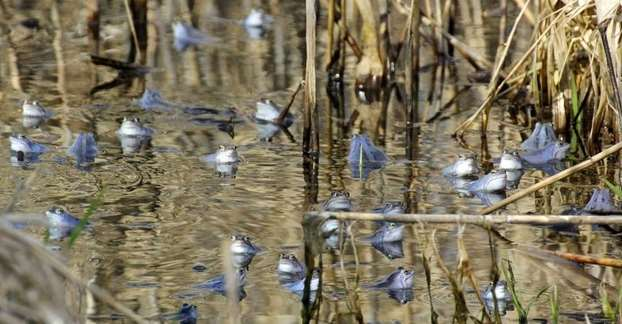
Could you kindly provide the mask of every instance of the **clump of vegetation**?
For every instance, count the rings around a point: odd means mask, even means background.
[[[520,294],[516,287],[517,287],[517,281],[512,268],[510,260],[506,260],[506,266],[502,267],[502,271],[505,278],[507,282],[507,286],[512,298],[512,301],[517,312],[519,319],[519,323],[528,323],[528,315],[530,310],[533,305],[548,289],[548,287],[541,289],[533,298],[529,299],[526,303],[521,300]]]

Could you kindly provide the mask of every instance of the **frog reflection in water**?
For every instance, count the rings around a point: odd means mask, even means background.
[[[502,192],[506,190],[507,175],[504,171],[498,170],[494,170],[477,180],[473,182],[468,185],[468,190],[471,192],[486,192],[490,193],[495,192]]]
[[[198,315],[197,308],[195,305],[184,303],[181,307],[177,314],[176,319],[179,320],[179,324],[195,324],[197,321]]]
[[[399,201],[391,201],[383,203],[383,206],[372,209],[374,213],[379,213],[384,215],[388,215],[403,214],[405,211],[405,207],[403,203]]]
[[[195,288],[208,290],[210,292],[216,293],[222,295],[226,295],[226,284],[225,275],[221,274],[206,281],[200,284],[194,286]],[[244,267],[235,270],[235,284],[238,290],[239,301],[246,297],[246,293],[244,289],[244,285],[246,284],[247,274],[248,269]]]
[[[304,273],[303,273],[302,277],[296,279],[288,280],[283,280],[280,282],[282,287],[295,294],[301,297],[303,296],[305,284],[306,277]],[[310,299],[313,300],[315,299],[315,293],[319,287],[320,276],[320,272],[318,268],[313,269],[309,289],[312,294]]]

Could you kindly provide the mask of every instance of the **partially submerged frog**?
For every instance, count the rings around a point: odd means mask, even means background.
[[[174,46],[178,51],[182,51],[188,48],[189,46],[205,44],[210,42],[210,38],[205,34],[188,24],[178,21],[173,24]]]
[[[412,289],[389,289],[387,292],[390,298],[391,298],[397,301],[401,304],[406,304],[414,299],[414,294]]]
[[[407,270],[400,266],[393,272],[383,279],[369,286],[369,288],[378,289],[412,289],[414,280],[414,271]]]
[[[237,150],[237,146],[231,146],[219,145],[219,149],[214,153],[209,154],[201,157],[201,160],[208,163],[221,164],[231,164],[240,162],[240,158]]]
[[[232,254],[255,254],[260,250],[252,241],[248,236],[243,235],[239,235],[235,234],[237,235],[232,235],[231,240],[230,250]]]
[[[376,230],[374,234],[365,239],[370,242],[395,242],[403,240],[403,231],[405,227],[404,224],[397,223],[393,222],[383,222],[381,226]]]
[[[506,300],[511,301],[511,296],[507,288],[507,282],[503,280],[499,280],[495,285],[491,281],[486,288],[481,297],[485,300],[489,299],[492,300],[494,294],[497,300]]]
[[[19,134],[17,135],[9,137],[10,145],[10,150],[13,152],[21,152],[26,155],[39,155],[48,151],[44,145],[36,143],[29,138],[23,135]]]
[[[259,9],[251,9],[251,11],[247,17],[243,21],[243,25],[246,27],[257,28],[261,28],[265,27],[269,24],[272,23],[273,19],[270,15],[266,14],[263,10]]]
[[[352,139],[348,156],[348,161],[357,165],[361,164],[370,163],[385,163],[388,159],[384,152],[375,146],[367,135],[363,134],[354,134]]]
[[[60,240],[68,236],[75,227],[80,223],[80,219],[77,218],[66,211],[62,208],[58,207],[53,207],[46,211],[46,216],[48,221],[49,229],[48,231],[50,239],[55,240]]]
[[[45,118],[51,117],[52,113],[41,105],[38,101],[31,101],[25,100],[22,106],[22,116],[26,117]]]
[[[486,192],[476,191],[472,193],[487,207],[491,206],[500,201],[506,198],[506,194],[504,191],[498,192]]]
[[[193,287],[200,289],[205,289],[211,292],[217,293],[222,295],[226,295],[226,286],[225,275],[221,274]],[[234,270],[235,278],[235,284],[241,291],[246,283],[248,269],[244,267]]]
[[[506,190],[507,178],[507,174],[503,171],[498,170],[494,170],[477,180],[472,182],[468,186],[468,190],[472,192],[501,192]]]
[[[499,163],[498,170],[522,170],[523,168],[521,157],[517,151],[510,151],[504,150],[501,156]]]
[[[507,181],[506,185],[508,189],[513,189],[517,188],[523,175],[524,175],[524,171],[522,170],[505,170],[506,176],[506,181]]]
[[[98,151],[94,136],[92,133],[88,132],[89,133],[79,133],[74,142],[68,149],[68,154],[74,157],[78,165],[87,164],[93,162],[98,152]]]
[[[521,158],[525,161],[532,165],[543,165],[550,164],[562,161],[566,156],[567,152],[570,148],[569,144],[557,140],[540,149],[526,152],[520,154]]]
[[[512,298],[507,288],[507,284],[504,280],[499,280],[493,289],[493,282],[490,283],[482,294],[482,298],[484,301],[487,312],[491,314],[495,311],[495,305],[493,295],[493,291],[497,301],[496,306],[499,315],[504,316],[508,310],[513,310]]]
[[[405,211],[405,207],[403,203],[398,201],[391,201],[383,203],[383,206],[372,209],[374,213],[379,213],[384,215],[388,215],[403,214]]]
[[[352,173],[352,177],[358,179],[366,179],[371,171],[382,168],[388,160],[388,158],[385,153],[374,145],[367,135],[361,134],[354,134],[351,142],[348,157]]]
[[[151,137],[153,133],[152,129],[144,126],[140,121],[140,119],[136,117],[132,118],[128,118],[124,117],[122,123],[120,127],[117,131],[117,135],[120,137]]]
[[[280,281],[296,281],[304,278],[306,269],[304,265],[299,261],[294,254],[280,254],[279,261],[277,267],[277,271]]]
[[[528,151],[537,151],[543,149],[557,140],[553,127],[552,123],[543,123],[537,122],[533,131],[529,137],[521,144],[521,149]]]
[[[142,108],[146,110],[152,110],[156,109],[163,110],[167,110],[165,111],[171,110],[174,105],[171,103],[163,99],[161,95],[158,91],[151,89],[145,89],[141,98],[137,100],[137,104]]]
[[[279,121],[277,120],[281,113],[282,108],[281,108],[275,103],[269,99],[260,99],[256,104],[256,110],[255,119],[257,122],[272,123],[278,123]],[[288,111],[281,124],[281,125],[285,127],[289,127],[294,121],[294,116],[290,113]]]
[[[195,324],[197,320],[198,316],[197,308],[195,305],[184,303],[178,312],[177,316],[177,320],[179,320],[179,324]]]
[[[610,191],[605,188],[603,189],[594,189],[592,195],[590,199],[586,205],[582,210],[582,214],[608,215],[615,214],[620,214],[622,211],[613,204]]]
[[[137,137],[133,136],[119,136],[119,140],[121,144],[123,154],[130,154],[138,152],[142,149],[151,146],[151,136],[141,136]]]
[[[480,171],[477,161],[475,157],[471,155],[462,155],[462,154],[458,156],[458,160],[451,165],[446,167],[442,170],[442,174],[446,177],[458,177],[463,178],[470,177],[474,177],[478,175]]]
[[[321,211],[330,211],[334,212],[343,211],[351,211],[352,207],[352,204],[349,193],[345,191],[332,191],[330,198],[323,202],[320,207]]]

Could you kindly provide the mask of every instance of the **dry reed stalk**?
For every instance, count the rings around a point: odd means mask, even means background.
[[[434,21],[424,15],[421,15],[421,22],[426,25],[440,30],[442,36],[447,39],[447,40],[475,69],[480,70],[492,69],[494,66],[494,64],[481,55],[476,51],[460,40],[456,37],[450,34],[446,31],[442,29],[442,26],[438,26]],[[502,74],[503,77],[506,74]]]
[[[608,258],[601,258],[589,256],[575,254],[566,252],[552,251],[550,253],[561,258],[583,264],[592,264],[602,266],[613,267],[618,268],[622,268],[622,260],[618,259]]]
[[[527,8],[525,12],[525,17],[527,22],[532,26],[534,26],[536,22],[536,19],[534,15],[528,7],[527,3],[523,0],[513,0],[518,8]]]
[[[406,127],[407,131],[406,146],[406,156],[412,160],[414,159],[416,150],[414,149],[418,135],[418,128],[415,128],[415,124],[419,122],[419,103],[418,99],[419,87],[419,75],[418,77],[419,63],[420,33],[420,20],[419,0],[411,0],[411,9],[407,23],[406,50],[404,54],[405,77],[406,103],[408,117],[408,121]]]
[[[484,215],[491,213],[529,194],[576,173],[589,167],[601,160],[619,151],[622,147],[622,141],[597,154],[582,162],[545,179],[529,187],[519,191],[499,202],[487,208],[483,209],[480,213]]]
[[[333,55],[334,39],[335,12],[336,7],[335,0],[329,0],[328,3],[327,31],[328,35],[327,48],[325,62],[326,60],[325,66],[328,67],[331,61],[332,55]]]
[[[487,95],[485,100],[476,113],[459,126],[455,133],[459,133],[461,135],[466,128],[470,126],[480,112],[484,111],[488,113],[495,97],[500,89],[501,85],[497,86],[498,82],[497,81],[500,76],[501,70],[506,58],[517,27],[526,10],[527,6],[524,6],[521,10],[514,23],[513,27],[504,43],[499,45],[503,50],[503,51],[496,63],[492,75]],[[487,122],[482,125],[482,132],[486,131]],[[509,76],[501,76],[504,80]],[[526,0],[528,5],[530,0]],[[487,120],[486,116],[485,120]]]
[[[459,259],[459,263],[458,268],[463,273],[461,274],[466,276],[472,288],[476,291],[478,291],[480,286],[478,281],[474,274],[471,264],[470,260],[464,241],[464,235],[465,225],[460,225],[458,231],[457,236],[457,240]],[[482,308],[484,317],[487,323],[492,323],[492,320],[489,315],[486,311],[486,305],[480,293],[475,294]]]
[[[30,264],[27,268],[21,269],[14,275],[27,276],[31,270],[35,272],[40,269],[46,274],[42,276],[38,275],[32,278],[37,278],[35,282],[44,278],[44,283],[40,285],[36,285],[29,288],[39,289],[41,294],[55,293],[57,280],[58,276],[79,287],[88,290],[98,299],[120,313],[137,323],[148,323],[144,319],[128,308],[118,302],[106,291],[96,285],[85,282],[74,274],[55,256],[51,255],[49,251],[37,241],[22,232],[13,229],[7,224],[3,222],[0,225],[0,235],[3,239],[3,243],[0,248],[12,240],[17,248],[10,251],[17,253],[15,258],[10,263],[15,267],[21,261],[26,261]],[[27,304],[29,308],[40,306],[35,302]],[[64,305],[64,298],[53,298],[52,301],[59,301]],[[24,289],[20,294],[24,293],[28,293],[28,289]],[[64,287],[59,291],[63,292]],[[7,278],[4,274],[2,278]],[[51,301],[46,298],[47,302]]]
[[[315,133],[314,148],[319,148],[319,142],[317,138],[320,134],[312,128],[316,128],[319,126],[315,123],[317,114],[316,91],[316,67],[315,63],[316,45],[316,9],[314,0],[306,0],[306,51],[305,74],[304,112],[303,151],[303,155],[306,156],[311,153],[312,138],[312,134]]]
[[[541,225],[564,224],[622,224],[622,215],[595,216],[589,215],[488,215],[450,214],[402,214],[386,215],[371,213],[347,212],[308,212],[307,216],[313,217],[330,218],[340,220],[381,221],[385,221],[405,223],[449,223],[470,224],[488,226],[498,224],[536,224]]]
[[[450,271],[443,261],[437,246],[435,236],[437,230],[433,230],[431,234],[431,239],[430,239],[435,257],[437,261],[437,264],[441,269],[449,281],[454,299],[454,303],[455,309],[453,317],[455,322],[460,323],[465,323],[469,313],[468,309],[466,305],[466,301],[463,290],[463,269],[460,263],[454,272]]]
[[[137,61],[141,62],[142,55],[137,35],[136,30],[134,23],[134,18],[131,9],[130,10],[129,0],[124,0],[124,3],[127,16],[133,40],[137,53],[138,60]]]
[[[515,75],[521,67],[523,67],[527,60],[546,38],[548,34],[552,29],[554,24],[559,22],[563,17],[562,13],[578,11],[582,11],[590,7],[587,5],[582,6],[578,9],[572,7],[575,3],[571,1],[561,8],[544,17],[552,17],[552,19],[541,34],[537,38],[533,44],[527,49],[523,55],[513,66],[506,76],[502,76],[502,79],[491,96],[487,96],[485,100],[475,112],[457,128],[453,135],[461,138],[465,130],[476,120],[480,113],[486,109],[487,105],[491,104],[499,93],[503,86],[507,85],[507,80]]]
[[[279,125],[283,125],[284,121],[284,120],[289,112],[292,105],[297,95],[302,88],[304,84],[304,80],[301,80],[296,89],[290,98],[290,99],[288,103],[283,109],[280,113],[275,120],[275,123]]]
[[[498,45],[495,60],[495,64],[496,68],[489,82],[488,88],[489,94],[494,89],[495,89],[498,82],[498,72],[503,68],[505,57],[509,48],[509,44],[511,40],[512,33],[505,42],[505,33],[507,21],[507,0],[501,0],[500,5],[502,12],[499,23],[499,28]],[[488,125],[488,119],[492,102],[486,108],[484,113],[482,116],[482,126],[480,130],[482,137],[486,136],[486,132]],[[522,12],[516,20],[512,31],[514,31],[522,15],[528,6],[525,5]]]
[[[231,257],[230,242],[224,240],[221,245],[224,273],[225,275],[225,284],[227,300],[228,322],[232,324],[237,324],[241,323],[239,303],[240,299],[240,285],[237,274],[235,273],[236,269],[234,269]]]

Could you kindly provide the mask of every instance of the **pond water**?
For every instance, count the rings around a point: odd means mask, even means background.
[[[0,145],[0,202],[7,205],[16,198],[14,212],[42,215],[51,206],[62,206],[79,218],[100,191],[103,201],[90,220],[91,225],[70,248],[66,241],[46,241],[82,277],[110,291],[115,298],[149,320],[164,321],[184,303],[197,305],[200,323],[219,323],[227,320],[227,298],[210,293],[182,298],[191,286],[223,273],[221,246],[234,233],[249,235],[262,249],[250,265],[245,299],[238,304],[242,323],[297,323],[301,321],[301,300],[278,284],[276,266],[280,253],[293,253],[304,260],[302,219],[310,196],[301,154],[302,130],[302,95],[295,102],[291,111],[297,119],[289,129],[292,138],[280,131],[270,141],[260,140],[263,131],[251,119],[258,99],[267,97],[284,107],[304,73],[304,7],[297,1],[196,1],[196,26],[214,38],[208,43],[179,53],[173,45],[171,22],[184,13],[176,1],[149,4],[149,38],[145,61],[152,71],[127,85],[89,95],[93,86],[116,78],[116,71],[90,63],[83,4],[78,0],[54,4],[25,1],[5,9],[12,14],[3,29],[0,50]],[[450,134],[481,102],[487,85],[473,85],[439,121],[421,125],[416,160],[404,160],[404,112],[394,97],[390,104],[385,139],[368,132],[392,160],[383,169],[371,172],[365,181],[354,178],[346,159],[351,133],[330,135],[324,72],[319,72],[319,105],[322,123],[317,202],[327,199],[333,189],[349,191],[356,211],[369,211],[387,201],[404,201],[417,213],[476,213],[484,206],[479,199],[460,197],[440,173],[459,153],[480,152],[484,144],[493,158],[505,148],[517,148],[529,130],[511,121],[504,107],[494,107],[487,143],[482,144],[477,130],[466,132],[466,141],[474,147],[470,150],[460,146]],[[562,234],[546,227],[524,226],[498,226],[497,231],[516,245],[497,239],[493,247],[498,262],[511,261],[523,301],[532,298],[545,287],[558,286],[563,323],[583,322],[583,313],[600,314],[599,285],[603,280],[612,292],[619,273],[599,267],[573,264],[544,253],[550,250],[621,258],[620,237],[598,228],[583,227],[575,234]],[[430,303],[422,262],[422,244],[414,237],[428,237],[435,229],[439,252],[451,270],[458,264],[457,224],[406,227],[403,258],[389,259],[358,239],[373,232],[373,225],[357,221],[353,228],[359,265],[358,305],[365,323],[429,323]],[[593,169],[508,206],[504,213],[558,213],[570,205],[583,206],[601,177],[612,170]],[[352,284],[356,271],[352,249],[346,249],[343,274],[338,253],[329,251],[323,255],[323,297],[318,321],[336,323],[353,322],[344,277]],[[102,2],[102,56],[124,59],[129,48],[124,2]],[[481,292],[490,280],[491,256],[487,230],[467,225],[463,237]],[[399,266],[415,269],[414,299],[404,305],[382,292],[360,288],[389,274]],[[151,144],[138,153],[124,154],[116,132],[124,117],[138,117],[155,131]],[[442,324],[450,321],[454,313],[454,298],[447,278],[432,257],[431,266],[431,300]],[[9,135],[21,132],[49,148],[38,163],[19,168],[10,163]],[[78,169],[66,151],[79,132],[93,132],[100,152],[88,170]],[[242,158],[234,177],[223,175],[199,158],[218,149],[220,145],[236,145]],[[460,21],[467,43],[494,59],[496,25],[478,27]],[[274,16],[274,21],[263,37],[254,38],[238,22],[257,5]],[[115,318],[115,312],[89,296],[71,302],[78,304],[83,322],[110,322]],[[53,112],[53,116],[36,129],[23,126],[20,105],[26,98],[37,100]],[[353,80],[346,79],[346,115],[358,109],[365,129],[379,117],[380,104],[360,104],[352,89]],[[164,99],[176,104],[171,110],[144,111],[135,102],[145,88],[158,90]],[[238,118],[216,122],[183,112],[183,107],[211,107],[223,112],[234,106]],[[542,297],[532,308],[529,318],[549,318],[549,297]],[[466,302],[474,316],[481,316],[476,291],[465,283]],[[457,85],[464,85],[471,68],[463,61],[457,60]],[[527,187],[545,176],[541,171],[528,171],[518,188]],[[18,25],[26,18],[37,18],[41,28],[35,31]],[[326,34],[321,30],[319,61],[323,63]],[[45,230],[33,225],[27,231],[45,240]],[[421,95],[425,116],[432,116],[434,108]],[[420,73],[425,93],[429,88],[430,72]],[[503,321],[516,322],[519,315],[509,310]],[[454,84],[445,86],[445,99],[455,92]],[[206,266],[204,271],[192,270],[198,263]]]

